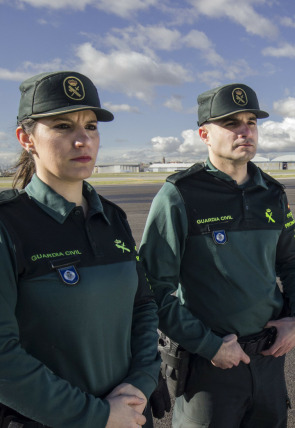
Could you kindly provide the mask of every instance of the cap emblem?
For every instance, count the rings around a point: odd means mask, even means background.
[[[246,93],[243,89],[239,88],[235,88],[232,92],[233,101],[238,105],[241,106],[246,106],[248,103],[248,101]]]
[[[85,96],[85,92],[83,84],[78,78],[72,76],[68,76],[64,81],[63,83],[64,89],[66,96],[73,100],[83,100]]]

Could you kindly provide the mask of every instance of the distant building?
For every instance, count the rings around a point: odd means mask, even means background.
[[[289,155],[291,154],[287,155],[284,155],[276,157],[271,160],[271,164],[273,165],[273,169],[291,170],[295,170],[295,155]]]
[[[184,163],[172,162],[170,163],[154,163],[149,165],[147,171],[150,172],[172,172],[184,170],[188,168],[194,164],[192,163]]]
[[[94,167],[94,173],[133,173],[140,172],[143,170],[141,166],[141,164],[112,164],[114,165],[109,164],[107,165],[98,165]]]

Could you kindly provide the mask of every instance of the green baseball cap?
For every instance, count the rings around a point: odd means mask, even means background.
[[[251,112],[255,114],[257,118],[265,118],[269,116],[267,112],[260,110],[260,109],[256,93],[247,85],[239,83],[233,83],[212,89],[203,93],[198,96],[198,125],[200,126],[204,123],[220,119],[236,113],[245,112]]]
[[[36,119],[60,114],[85,110],[91,110],[95,112],[98,121],[106,122],[113,120],[114,116],[111,112],[101,108],[100,101],[96,87],[89,78],[77,72],[71,71],[57,71],[59,72],[42,73],[34,76],[22,82],[20,86],[21,96],[18,115],[18,123],[27,118],[31,118]]]

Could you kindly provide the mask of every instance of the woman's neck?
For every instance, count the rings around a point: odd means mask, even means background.
[[[37,172],[37,176],[57,193],[63,197],[68,201],[76,204],[76,206],[82,206],[85,215],[87,214],[88,206],[87,200],[83,195],[82,190],[83,192],[83,181],[81,180],[73,182],[68,182],[60,180],[53,178],[48,179],[47,177],[40,177]]]

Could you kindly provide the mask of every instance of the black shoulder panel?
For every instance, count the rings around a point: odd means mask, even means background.
[[[170,182],[174,184],[180,180],[192,175],[203,170],[205,166],[204,163],[196,163],[189,168],[185,170],[171,175],[166,178],[166,181]]]
[[[16,189],[11,189],[7,190],[4,190],[0,192],[0,204],[8,203],[9,202],[15,199],[19,196],[20,192]]]
[[[273,183],[283,189],[285,189],[285,185],[281,183],[277,180],[268,174],[264,172],[260,169],[261,175],[262,175],[266,182],[270,182]]]
[[[105,210],[107,211],[106,207],[109,206],[116,209],[126,220],[127,216],[124,210],[116,204],[113,202],[103,197],[102,195],[98,194],[99,197],[103,205],[104,209]]]

